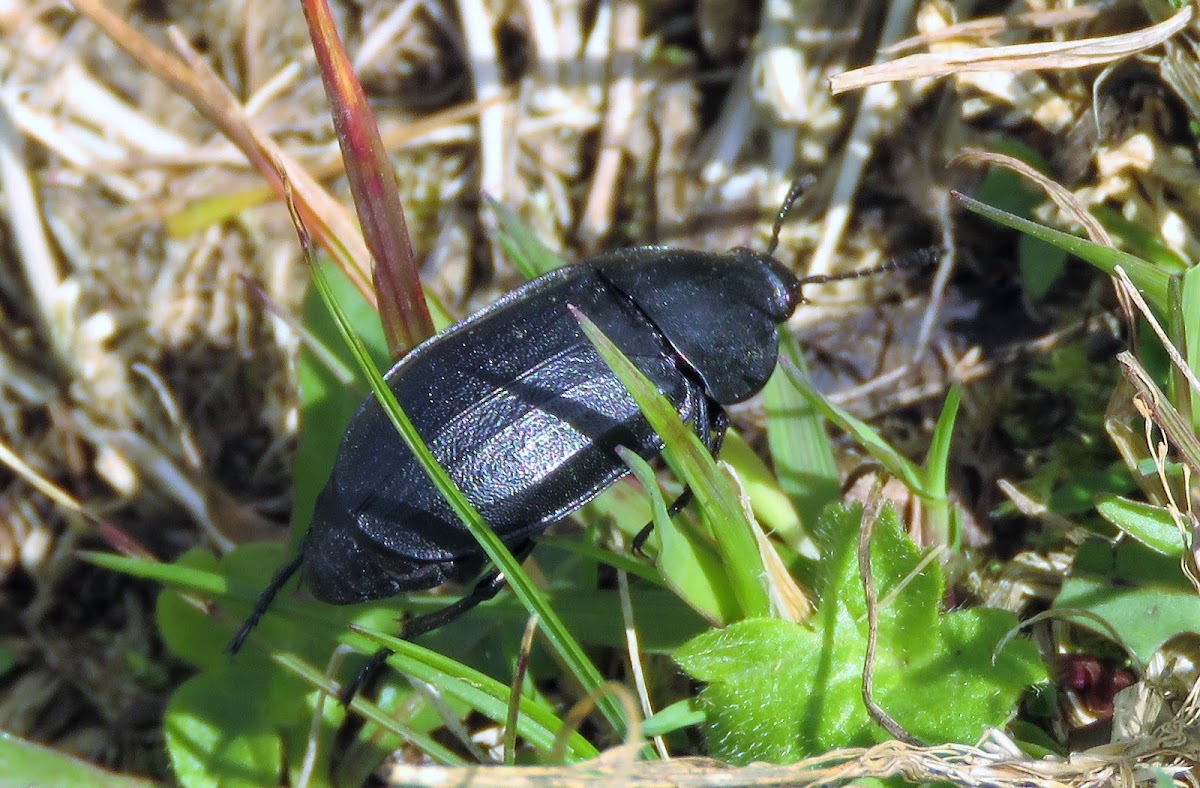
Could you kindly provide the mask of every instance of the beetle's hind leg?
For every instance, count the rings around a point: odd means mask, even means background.
[[[233,656],[240,650],[250,633],[257,625],[282,587],[300,567],[303,559],[302,552],[276,572],[266,588],[261,594],[252,611],[226,648],[226,652]]]
[[[503,589],[507,582],[503,574],[498,568],[492,567],[481,576],[469,593],[436,611],[410,618],[404,622],[399,637],[404,640],[411,640],[421,635],[446,625],[480,604],[493,598]],[[376,651],[351,682],[345,686],[339,697],[343,705],[348,705],[363,686],[394,652],[389,649],[383,648]],[[527,540],[510,548],[519,564],[530,555],[533,548],[533,540]]]
[[[729,423],[728,415],[721,405],[705,397],[702,401],[700,428],[698,435],[714,459],[718,457]],[[672,518],[679,514],[694,498],[691,488],[686,487],[668,508],[668,517]],[[643,546],[653,531],[654,524],[651,520],[635,536],[631,544],[632,551],[641,555]]]

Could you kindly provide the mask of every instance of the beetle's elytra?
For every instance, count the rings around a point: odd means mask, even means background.
[[[782,218],[797,193],[794,188],[779,216],[766,254],[740,248],[721,254],[645,246],[608,253],[545,274],[420,345],[385,374],[386,381],[438,461],[498,535],[517,553],[527,552],[534,537],[587,503],[629,471],[613,450],[621,444],[649,460],[663,447],[633,400],[584,335],[567,306],[579,307],[652,380],[711,451],[717,453],[727,425],[723,408],[761,391],[776,364],[780,326],[798,306],[802,284],[842,277],[797,278],[772,256]],[[362,405],[347,430],[298,557],[276,575],[230,647],[235,652],[285,580],[301,566],[306,586],[317,599],[336,604],[363,602],[468,578],[482,568],[485,555],[430,481],[373,396]],[[467,596],[442,611],[409,621],[406,637],[439,626],[499,590],[494,573]]]
[[[777,324],[793,312],[799,293],[797,279],[773,259],[744,250],[721,255],[641,247],[605,255],[542,276],[416,348],[384,376],[436,458],[491,527],[510,545],[519,545],[575,511],[629,471],[613,451],[620,444],[650,459],[662,445],[625,389],[590,344],[567,308],[572,304],[588,315],[657,386],[709,446],[719,439],[721,406],[745,399],[763,388],[777,361]],[[361,407],[345,435],[331,477],[317,500],[315,515],[303,546],[305,583],[317,598],[333,603],[354,603],[432,587],[477,569],[482,555],[478,545],[411,455],[374,396]]]

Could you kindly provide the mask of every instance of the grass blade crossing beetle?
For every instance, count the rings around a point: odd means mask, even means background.
[[[784,217],[800,191],[796,185],[781,208],[766,253],[739,248],[721,254],[643,246],[608,253],[546,273],[420,345],[388,371],[384,378],[438,461],[495,532],[519,557],[529,553],[533,538],[577,510],[629,472],[613,450],[619,444],[650,460],[663,446],[632,399],[583,334],[567,306],[575,306],[597,324],[659,389],[715,456],[728,425],[724,409],[762,390],[776,365],[780,327],[801,301],[801,286],[880,271],[799,280],[772,256]],[[358,603],[471,578],[483,568],[484,554],[398,435],[373,395],[358,409],[343,439],[330,478],[320,494],[299,555],[276,574],[229,648],[236,653],[285,581],[302,566],[305,583],[316,598],[334,604]],[[410,638],[446,623],[497,592],[503,581],[493,571],[463,598],[439,611],[410,619],[402,635]],[[689,499],[686,491],[671,509],[676,513]],[[380,652],[367,669],[388,655]]]

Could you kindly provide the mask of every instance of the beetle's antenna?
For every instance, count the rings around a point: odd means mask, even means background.
[[[837,274],[817,275],[802,278],[798,280],[799,285],[817,284],[854,279],[910,268],[918,268],[936,264],[945,251],[943,247],[927,247],[893,259],[879,266]]]
[[[282,587],[300,567],[303,557],[301,553],[275,573],[268,585],[260,596],[253,610],[242,626],[226,648],[227,653],[234,655],[240,650],[250,633],[257,625],[271,604],[274,598]]]
[[[778,245],[780,232],[787,215],[800,195],[813,183],[814,179],[811,175],[798,178],[792,183],[776,217],[766,251],[766,256],[772,257]]]

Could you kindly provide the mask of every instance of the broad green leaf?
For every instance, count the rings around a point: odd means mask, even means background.
[[[739,764],[760,760],[784,763],[843,747],[864,746],[887,739],[887,734],[870,719],[862,702],[861,687],[867,631],[865,605],[856,552],[859,512],[834,509],[822,527],[829,550],[820,606],[810,628],[770,619],[753,619],[700,636],[676,653],[677,660],[690,676],[707,684],[699,695],[710,754]],[[929,562],[913,576],[921,556],[888,509],[877,521],[872,545],[872,568],[881,602],[874,678],[875,700],[906,729],[925,742],[973,742],[989,727],[1004,725],[1013,714],[1023,688],[1048,677],[1031,643],[1015,639],[994,656],[997,646],[1016,623],[1015,616],[1000,610],[974,609],[943,613],[940,608],[943,583],[937,562]]]
[[[105,770],[87,762],[41,744],[23,739],[0,729],[0,762],[3,773],[2,783],[13,786],[88,786],[92,788],[151,788],[155,783],[133,775],[125,775]]]
[[[282,742],[269,717],[265,715],[259,698],[248,696],[244,685],[226,671],[214,670],[199,674],[185,682],[173,695],[164,714],[163,731],[175,776],[183,786],[257,786],[278,784],[283,762]]]
[[[1129,541],[1114,545],[1099,539],[1092,539],[1081,546],[1071,572],[1054,603],[1053,608],[1085,610],[1107,622],[1123,643],[1143,664],[1147,663],[1160,646],[1175,635],[1186,632],[1200,632],[1200,599],[1180,568],[1178,558],[1157,553],[1143,545]],[[1076,623],[1093,628],[1106,637],[1110,634],[1081,616]]]

